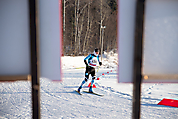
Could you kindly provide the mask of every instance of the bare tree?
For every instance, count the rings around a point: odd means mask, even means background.
[[[117,25],[116,18],[117,14],[113,12],[116,11],[114,6],[112,5],[116,6],[114,0],[102,0],[98,1],[92,0],[64,0],[66,4],[65,3],[66,6],[64,11],[66,12],[64,18],[65,16],[65,39],[63,44],[65,45],[65,49],[64,49],[66,53],[73,53],[77,56],[79,52],[84,53],[91,52],[96,47],[101,48],[101,42],[102,36],[101,38],[102,33],[101,26],[108,26],[105,30],[103,37],[104,42],[104,46],[103,50],[107,50],[108,51],[111,49],[115,48],[116,44],[116,23]]]
[[[90,28],[91,30],[91,26],[92,24],[90,22],[90,4],[91,2],[89,0],[88,9],[88,15],[87,28],[84,41],[83,47],[83,51],[85,51],[86,41],[90,40],[89,39],[89,35],[91,31]],[[88,41],[87,44],[88,46]]]

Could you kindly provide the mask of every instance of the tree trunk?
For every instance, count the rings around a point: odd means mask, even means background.
[[[87,29],[85,36],[83,47],[83,51],[85,51],[85,48],[86,44],[85,46],[87,39],[89,30],[90,20],[89,12],[90,10],[90,3],[88,6],[88,16]]]
[[[101,14],[100,18],[101,17],[100,30],[100,42],[99,43],[101,48],[101,44],[102,34],[102,28],[101,30],[103,20],[102,19],[102,0],[101,0],[100,11],[100,16]]]
[[[79,52],[82,52],[80,51],[80,39],[81,39],[81,34],[83,29],[84,17],[85,14],[83,14],[83,16],[82,16],[82,23],[81,24],[80,30],[78,28],[79,32],[78,32],[78,39],[79,39]],[[85,13],[85,12],[84,12]]]
[[[77,0],[75,2],[75,44],[74,42],[75,46],[74,44],[75,50],[74,52],[76,56],[77,53],[77,50],[78,46],[77,41],[78,37],[77,39],[78,35],[78,21],[79,7],[79,0]],[[78,3],[76,2],[78,1]]]

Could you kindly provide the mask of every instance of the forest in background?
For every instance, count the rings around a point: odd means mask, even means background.
[[[103,51],[109,51],[114,50],[114,52],[117,48],[117,0],[63,0],[63,55],[86,55],[91,52],[96,48],[98,48]],[[102,43],[102,39],[103,41],[103,46]]]

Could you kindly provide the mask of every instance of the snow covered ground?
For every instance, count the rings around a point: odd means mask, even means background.
[[[85,93],[83,95],[79,95],[73,90],[77,89],[80,84],[84,78],[85,66],[83,62],[84,57],[80,56],[81,57],[62,57],[62,62],[63,82],[52,82],[51,80],[44,78],[40,78],[41,104],[41,118],[44,119],[50,118],[53,119],[69,119],[73,118],[80,119],[89,118],[114,119],[130,119],[132,115],[132,91],[133,85],[130,83],[117,83],[117,61],[116,57],[111,57],[103,59],[103,66],[98,69],[97,75],[101,79],[95,81],[96,88],[93,90],[96,92],[105,95],[102,97]],[[164,98],[178,99],[178,84],[164,83],[142,83],[141,104],[141,119],[178,119],[178,108],[171,107],[167,106],[160,106],[156,104]],[[6,119],[23,118],[30,119],[32,118],[31,97],[31,82],[27,81],[19,81],[15,82],[0,82],[0,119]],[[87,84],[84,86],[83,90],[88,90],[88,83],[92,80],[89,80]]]

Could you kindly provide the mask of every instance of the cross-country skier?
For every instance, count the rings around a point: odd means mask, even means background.
[[[96,77],[95,72],[95,68],[98,62],[99,62],[100,67],[102,64],[102,63],[99,59],[99,50],[96,48],[93,53],[88,55],[84,60],[84,62],[86,65],[85,78],[82,82],[79,88],[78,89],[79,94],[82,88],[83,84],[85,84],[86,81],[87,83],[90,73],[92,77],[91,86],[89,88],[89,92],[93,93],[93,90],[92,89],[94,81]]]

